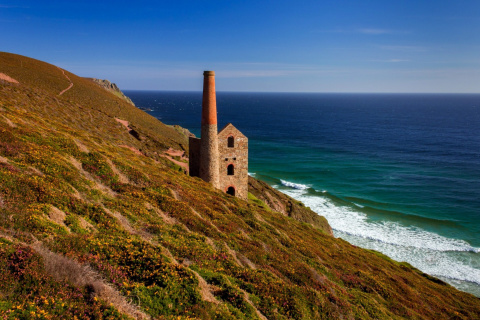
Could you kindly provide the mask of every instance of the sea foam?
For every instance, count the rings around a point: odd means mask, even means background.
[[[289,187],[295,189],[301,190],[305,190],[309,188],[309,186],[302,184],[295,183],[280,179],[281,184],[284,186]]]
[[[473,260],[477,260],[480,249],[472,246],[464,240],[448,238],[432,232],[413,226],[405,226],[396,222],[386,221],[369,221],[367,215],[357,210],[352,206],[339,206],[326,196],[308,194],[305,189],[289,187],[293,189],[281,189],[285,193],[302,202],[313,210],[327,219],[334,231],[335,236],[340,237],[355,245],[365,248],[379,251],[398,261],[405,261],[426,273],[446,279],[450,279],[480,284],[480,269],[476,268],[474,262],[468,263],[473,258],[469,255],[478,256]]]

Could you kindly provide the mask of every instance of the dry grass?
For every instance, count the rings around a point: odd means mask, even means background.
[[[106,161],[115,175],[117,175],[119,179],[119,182],[126,184],[130,183],[130,180],[122,173],[118,169],[113,163],[110,159],[106,159]]]
[[[15,128],[18,126],[11,121],[11,120],[4,116],[2,116],[5,120],[5,121],[11,128]]]
[[[294,200],[253,179],[249,187],[260,202],[285,210],[281,214],[252,201],[247,202],[225,195],[199,179],[189,177],[173,169],[173,164],[160,156],[168,146],[180,151],[182,142],[169,133],[161,123],[119,100],[95,84],[66,73],[75,85],[61,96],[57,94],[70,83],[59,69],[31,59],[0,53],[0,69],[20,80],[20,85],[0,84],[0,124],[0,203],[0,232],[11,234],[17,242],[31,243],[34,238],[41,239],[50,250],[41,249],[43,258],[0,238],[0,290],[7,295],[11,287],[22,289],[0,301],[0,318],[24,318],[21,300],[27,300],[38,312],[42,307],[29,292],[50,292],[59,301],[70,303],[71,314],[89,309],[94,318],[120,318],[115,308],[109,308],[105,300],[133,315],[139,310],[117,291],[129,297],[136,297],[135,301],[148,315],[161,319],[171,319],[175,317],[211,319],[351,319],[478,319],[480,314],[478,299],[448,286],[405,264],[395,262],[379,254],[358,248],[328,235],[328,224]],[[66,233],[63,226],[46,219],[52,206],[65,213],[65,223],[72,232]],[[80,298],[67,298],[52,287],[83,291]],[[114,117],[128,120],[130,125],[143,139],[134,138]],[[57,307],[49,307],[47,316],[58,318]],[[53,212],[52,218],[62,223],[64,217],[62,212]],[[37,281],[25,281],[25,271]],[[49,271],[58,281],[45,272],[43,259]],[[65,286],[64,280],[73,283],[79,287]],[[130,146],[136,154],[119,146]],[[18,126],[12,129],[6,118]],[[23,62],[28,68],[17,68]]]
[[[81,142],[80,141],[79,139],[74,138],[73,140],[81,152],[89,153],[90,152],[88,148]]]
[[[132,234],[137,234],[137,233],[133,227],[131,225],[128,219],[116,211],[111,211],[108,209],[104,207],[103,206],[103,210],[108,214],[115,218],[118,222],[123,228],[125,230],[129,233]]]
[[[66,227],[65,222],[66,213],[62,211],[54,206],[53,207],[52,205],[49,213],[49,217],[52,221],[65,227]]]
[[[84,229],[94,233],[99,231],[94,227],[94,226],[83,218],[81,217],[79,217],[78,220],[80,227]]]
[[[92,292],[93,297],[97,297],[111,304],[121,312],[136,319],[150,319],[150,317],[143,312],[136,306],[122,295],[110,284],[106,283],[100,274],[87,265],[81,264],[76,261],[51,251],[44,247],[39,242],[31,247],[43,257],[46,271],[58,281],[67,281],[76,286],[88,288]]]
[[[163,220],[163,222],[169,225],[173,225],[178,223],[178,222],[175,218],[171,217],[158,208],[154,206],[150,203],[149,202],[145,202],[144,205],[147,210],[151,210]]]
[[[93,183],[94,187],[106,195],[113,198],[117,196],[116,192],[115,192],[110,188],[91,175],[91,174],[83,169],[82,164],[82,163],[73,157],[69,156],[67,160],[78,170],[83,177]]]
[[[216,299],[211,290],[209,285],[208,284],[197,272],[193,271],[193,272],[197,278],[198,281],[199,291],[203,301],[210,302],[215,304],[219,304],[220,302]]]
[[[237,258],[237,252],[231,249],[227,244],[228,243],[224,243],[224,246],[226,250],[237,264],[242,267],[244,267],[243,263]]]
[[[254,310],[256,314],[260,319],[264,320],[268,320],[258,309],[252,302],[249,297],[248,293],[246,291],[242,290],[239,291],[243,292],[244,298],[244,299]]]

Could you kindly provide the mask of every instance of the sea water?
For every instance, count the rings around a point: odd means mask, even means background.
[[[463,290],[480,296],[480,95],[456,94],[351,94],[275,93],[234,93],[218,92],[217,99],[219,130],[230,121],[249,138],[249,173],[304,203],[317,213],[327,218],[336,236],[362,247],[377,250],[398,261],[404,261]],[[178,124],[189,129],[198,136],[200,132],[202,92],[170,92],[126,91],[127,95],[140,107],[152,109],[148,112],[167,124]]]

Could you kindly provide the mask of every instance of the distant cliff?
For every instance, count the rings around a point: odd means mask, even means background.
[[[122,92],[115,83],[111,83],[109,80],[105,80],[93,78],[88,78],[102,87],[107,90],[119,97],[127,101],[129,104],[134,105],[133,101]]]

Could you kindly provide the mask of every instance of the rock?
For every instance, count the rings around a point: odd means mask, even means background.
[[[117,96],[123,99],[132,105],[135,105],[132,100],[123,93],[118,87],[115,83],[111,83],[110,81],[105,79],[105,80],[93,78],[88,78],[91,80],[96,83],[100,86],[116,95]]]
[[[298,221],[308,223],[319,228],[325,232],[325,233],[333,236],[332,230],[326,219],[313,211],[302,203],[275,189],[264,182],[251,177],[248,178],[249,190],[247,190],[258,199],[262,201],[273,210],[290,217]]]

